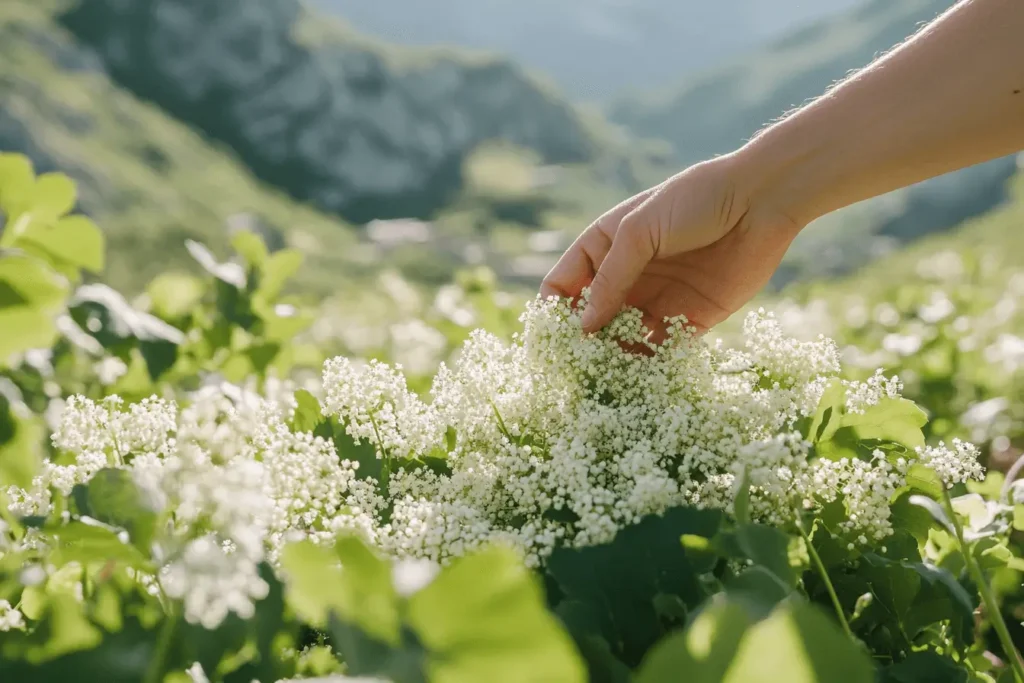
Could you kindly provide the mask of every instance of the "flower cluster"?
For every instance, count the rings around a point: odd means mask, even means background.
[[[47,462],[29,489],[8,489],[11,510],[21,515],[50,513],[52,491],[67,495],[74,485],[87,483],[103,467],[124,468],[162,520],[151,552],[158,565],[156,576],[137,576],[148,588],[183,602],[187,620],[213,629],[232,611],[245,619],[253,615],[254,602],[266,596],[268,585],[259,575],[260,563],[273,559],[286,541],[295,538],[335,538],[342,529],[351,529],[372,538],[373,514],[382,504],[371,485],[355,480],[356,463],[339,460],[330,441],[290,430],[277,403],[253,401],[251,396],[204,391],[181,414],[173,402],[154,398],[126,407],[117,396],[97,402],[77,396],[67,401],[52,442],[69,464]]]
[[[683,505],[728,510],[734,505],[738,482],[749,482],[751,514],[768,523],[786,527],[800,513],[840,501],[847,513],[838,531],[849,544],[879,541],[892,532],[889,503],[915,462],[927,463],[950,485],[980,475],[976,449],[962,442],[919,449],[878,450],[864,457],[814,458],[807,428],[830,386],[845,392],[845,414],[859,419],[900,395],[900,380],[878,374],[862,382],[837,381],[840,354],[828,338],[800,341],[786,336],[773,316],[760,311],[746,318],[742,349],[706,343],[681,319],[668,321],[668,340],[654,345],[639,311],[626,309],[597,335],[581,334],[581,310],[562,299],[532,301],[523,316],[524,329],[510,344],[482,331],[473,332],[452,366],[440,366],[427,401],[409,389],[400,367],[335,358],[323,366],[324,410],[358,447],[375,452],[380,466],[360,473],[356,456],[329,439],[293,430],[283,404],[212,388],[201,391],[180,413],[174,403],[154,398],[126,407],[117,397],[98,402],[76,397],[68,401],[53,440],[65,464],[48,463],[29,490],[10,489],[11,508],[22,514],[46,514],[51,490],[66,493],[105,467],[125,468],[163,517],[153,553],[160,567],[155,576],[139,578],[169,597],[182,600],[188,620],[213,627],[231,611],[246,618],[268,589],[258,570],[265,560],[273,565],[287,540],[306,538],[321,544],[353,531],[391,556],[440,564],[491,542],[510,544],[534,567],[558,547],[600,544],[643,517]]]
[[[737,480],[745,473],[751,485],[752,511],[767,522],[785,526],[798,511],[841,499],[849,514],[842,531],[858,543],[878,540],[891,533],[888,502],[914,461],[933,463],[947,482],[961,481],[978,474],[977,453],[965,444],[907,452],[894,462],[880,450],[870,459],[815,460],[798,423],[812,417],[827,386],[840,369],[838,351],[827,338],[801,342],[785,336],[773,317],[761,311],[747,317],[742,351],[696,340],[683,319],[670,321],[668,340],[658,345],[650,343],[639,310],[625,310],[599,335],[580,334],[580,310],[560,299],[534,301],[523,316],[524,331],[509,345],[484,332],[473,333],[453,367],[440,367],[428,403],[409,392],[399,371],[378,363],[358,364],[345,359],[329,360],[324,369],[327,411],[340,418],[353,438],[371,442],[389,469],[387,519],[381,519],[374,540],[389,553],[443,561],[489,542],[510,543],[534,566],[559,545],[582,546],[610,541],[618,530],[648,515],[681,505],[729,509],[735,498]],[[848,412],[856,413],[900,393],[900,381],[877,375],[864,382],[845,382]],[[423,457],[445,453],[447,472],[422,466]]]

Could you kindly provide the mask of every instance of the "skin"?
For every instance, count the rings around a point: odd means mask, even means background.
[[[902,45],[762,132],[736,151],[698,164],[617,205],[594,221],[564,254],[544,280],[540,293],[576,298],[587,285],[592,289],[583,319],[584,332],[597,332],[626,304],[641,309],[656,342],[664,336],[664,318],[684,314],[699,331],[706,331],[742,307],[767,284],[796,235],[816,218],[843,207],[941,174],[1024,150],[1024,0],[967,0],[960,2]]]

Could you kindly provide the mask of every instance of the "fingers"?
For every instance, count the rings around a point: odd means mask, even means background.
[[[619,204],[600,217],[585,230],[562,256],[545,278],[540,289],[541,295],[545,297],[554,295],[571,298],[578,298],[582,289],[591,283],[610,249],[615,235],[623,218],[644,202],[653,193],[655,188],[651,188]]]
[[[652,232],[646,217],[649,205],[645,202],[625,216],[620,222],[608,251],[592,280],[589,303],[582,319],[582,325],[585,332],[593,332],[603,327],[619,312],[629,292],[645,268],[654,256],[656,251]]]

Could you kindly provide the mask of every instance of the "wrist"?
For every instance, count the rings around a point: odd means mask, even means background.
[[[829,157],[819,151],[823,146],[806,130],[799,130],[799,122],[783,121],[760,133],[734,153],[738,175],[746,188],[752,210],[780,215],[791,221],[797,233],[816,219],[837,207],[830,207],[826,190],[834,174],[824,163]]]

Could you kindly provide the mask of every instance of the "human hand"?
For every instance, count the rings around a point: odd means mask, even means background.
[[[625,303],[641,310],[655,342],[665,338],[664,318],[684,315],[700,333],[719,323],[744,305],[768,282],[803,223],[761,199],[738,157],[730,155],[697,164],[614,207],[591,224],[564,254],[543,281],[540,294],[577,298],[589,284],[591,296],[583,317],[584,332],[595,332],[609,322]]]

